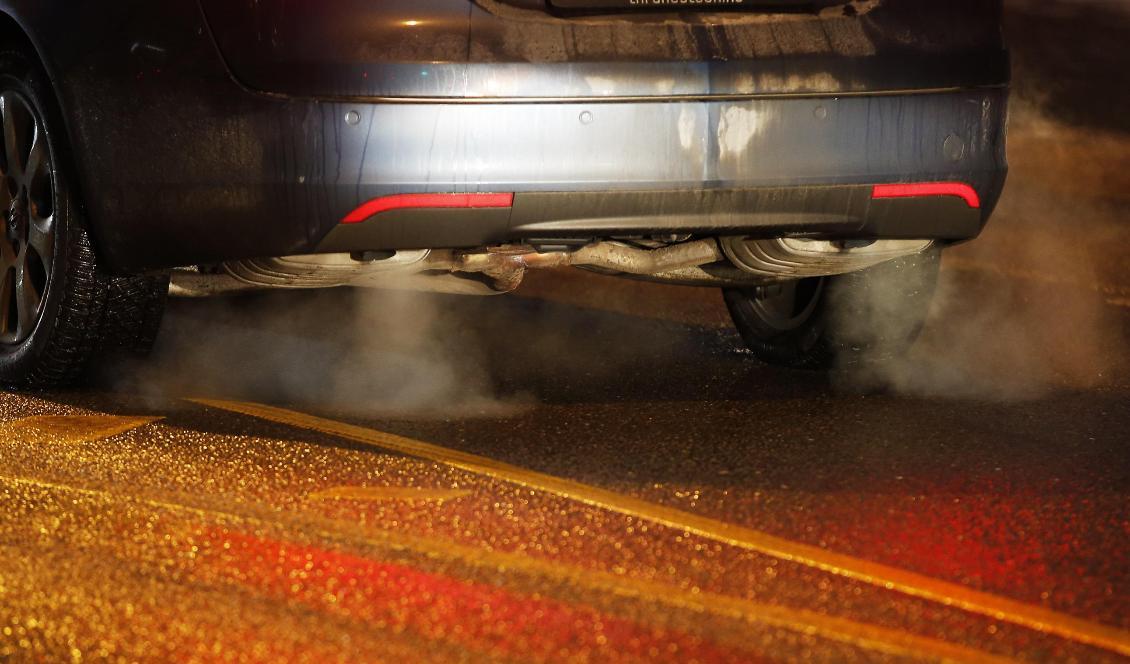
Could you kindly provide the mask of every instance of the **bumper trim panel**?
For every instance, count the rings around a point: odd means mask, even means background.
[[[416,193],[383,196],[372,199],[363,204],[344,217],[340,223],[346,224],[359,223],[373,216],[392,210],[426,208],[507,208],[512,206],[514,197],[513,193]]]
[[[475,247],[538,238],[589,239],[652,234],[741,235],[765,238],[787,236],[830,238],[912,239],[964,240],[980,233],[986,211],[980,208],[976,192],[967,183],[936,183],[824,185],[743,188],[622,191],[520,192],[513,194],[422,194],[446,202],[458,202],[465,196],[477,203],[513,201],[511,206],[491,205],[397,206],[369,216],[363,223],[340,223],[315,247],[314,253],[366,250]],[[917,193],[894,196],[883,195],[886,186],[911,188]],[[400,198],[392,195],[369,203]]]
[[[930,182],[925,183],[891,184],[876,185],[872,191],[872,199],[898,198],[932,196],[954,196],[962,198],[970,208],[980,208],[980,201],[976,191],[968,184],[957,182]]]

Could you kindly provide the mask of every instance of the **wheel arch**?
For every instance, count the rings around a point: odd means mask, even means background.
[[[57,70],[42,44],[35,37],[35,30],[31,28],[27,10],[21,9],[22,4],[37,6],[37,3],[15,3],[0,1],[0,48],[11,46],[19,49],[25,53],[41,67],[46,76],[51,96],[50,102],[61,126],[63,135],[66,139],[66,145],[55,147],[63,153],[56,157],[65,161],[74,177],[70,178],[68,186],[82,210],[82,215],[96,249],[98,245],[99,232],[95,225],[86,213],[86,201],[83,190],[83,179],[79,170],[79,160],[74,157],[73,148],[77,143],[69,117],[63,105],[64,96],[61,91]]]
[[[18,18],[23,14],[9,2],[0,2],[0,44],[15,44],[34,54],[48,72],[49,78],[51,73],[50,68],[44,57],[41,49],[32,36],[32,31],[27,28],[26,22]]]
[[[0,48],[13,46],[33,57],[47,75],[51,90],[56,111],[60,113],[69,140],[70,133],[64,110],[61,104],[61,96],[55,69],[40,43],[34,38],[34,31],[28,27],[28,21],[22,19],[23,13],[9,2],[0,2]]]

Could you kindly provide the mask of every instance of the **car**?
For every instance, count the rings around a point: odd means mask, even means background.
[[[145,352],[154,344],[167,295],[202,295],[250,289],[368,286],[476,294],[511,292],[529,270],[567,265],[633,278],[722,289],[734,322],[754,356],[791,367],[834,368],[895,357],[909,346],[926,315],[943,248],[978,236],[1004,187],[1009,58],[1000,33],[1000,0],[338,0],[334,3],[212,0],[0,1],[0,6],[0,167],[6,240],[0,246],[0,381],[12,388],[47,388],[79,381],[94,363]]]

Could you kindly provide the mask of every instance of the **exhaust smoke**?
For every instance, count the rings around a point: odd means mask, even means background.
[[[1022,111],[1013,121],[1009,148],[1012,167],[1003,197],[983,235],[974,241],[943,251],[942,269],[931,314],[921,337],[905,358],[840,376],[840,385],[852,389],[881,387],[908,394],[935,397],[1015,399],[1040,397],[1056,390],[1100,387],[1126,381],[1130,288],[1121,279],[1127,272],[1130,207],[1127,184],[1108,177],[1106,186],[1083,178],[1095,171],[1085,160],[1092,154],[1122,155],[1107,173],[1130,173],[1130,135],[1070,127]],[[878,288],[872,297],[890,297],[898,285],[892,281],[888,289]],[[884,334],[881,324],[869,334]]]
[[[465,335],[457,317],[442,310],[444,297],[406,291],[340,288],[314,291],[269,292],[204,300],[171,300],[153,356],[115,373],[114,389],[162,398],[197,396],[322,406],[364,415],[407,417],[445,415],[465,417],[503,415],[523,408],[519,399],[498,400],[476,344]]]

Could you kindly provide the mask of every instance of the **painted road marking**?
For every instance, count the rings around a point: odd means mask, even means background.
[[[380,487],[340,486],[308,494],[307,498],[315,500],[340,499],[367,501],[404,501],[441,502],[458,499],[471,494],[469,490],[447,489],[435,489],[412,487]]]
[[[360,541],[376,547],[449,561],[494,572],[519,572],[543,578],[560,585],[577,587],[590,591],[779,628],[890,655],[943,662],[1004,662],[1009,661],[975,649],[895,629],[887,628],[801,609],[759,603],[735,597],[691,589],[554,562],[525,555],[475,548],[445,540],[431,539],[393,531],[370,532],[353,525],[330,521],[337,529],[301,526],[301,531],[310,539],[334,542]],[[242,524],[257,531],[286,524],[249,515],[85,488],[24,477],[0,476],[0,483],[29,486],[42,490],[72,493],[110,502],[131,502],[199,517]],[[351,531],[340,531],[340,526],[351,527]]]
[[[444,464],[529,488],[540,490],[597,507],[640,518],[727,544],[909,595],[1130,656],[1130,633],[1111,626],[1084,620],[1064,613],[979,591],[916,573],[830,551],[733,524],[497,461],[492,459],[376,430],[260,404],[191,398],[195,403],[335,436]]]
[[[62,440],[71,443],[89,442],[109,437],[135,429],[161,419],[160,417],[137,417],[102,415],[42,415],[24,418],[0,424],[0,436],[7,432],[9,439],[14,438],[20,442],[30,444]]]

